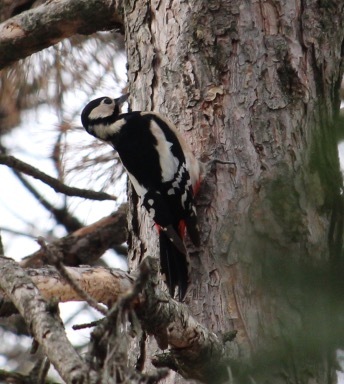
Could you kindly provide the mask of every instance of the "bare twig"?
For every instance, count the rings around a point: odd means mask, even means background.
[[[72,328],[74,330],[79,330],[88,328],[92,328],[99,325],[99,323],[103,320],[101,319],[99,320],[97,320],[87,323],[73,325]]]
[[[25,320],[29,328],[51,362],[65,381],[71,383],[85,383],[89,375],[89,369],[71,345],[66,336],[61,320],[56,313],[52,313],[38,290],[24,271],[16,262],[8,258],[0,257],[0,285],[10,299],[15,305]]]
[[[81,197],[94,200],[116,200],[116,197],[103,192],[99,192],[76,188],[68,186],[62,183],[58,180],[48,175],[34,167],[10,155],[0,154],[0,163],[21,172],[31,176],[43,182],[48,185],[52,188],[57,192],[62,193],[68,196],[74,196]]]
[[[63,257],[59,249],[53,245],[47,245],[42,237],[37,239],[37,240],[41,247],[44,249],[50,264],[54,265],[60,274],[78,295],[81,299],[85,301],[92,307],[105,316],[107,314],[107,310],[103,306],[99,305],[97,301],[90,295],[84,290],[81,287],[73,278],[65,267],[62,262]]]
[[[28,233],[23,231],[21,231],[6,227],[2,226],[0,227],[0,231],[6,232],[15,235],[27,237],[32,239],[36,239],[38,237],[33,234]]]
[[[52,244],[60,249],[64,257],[63,262],[64,265],[73,266],[84,264],[92,264],[102,256],[105,251],[125,242],[127,235],[126,229],[127,225],[126,219],[127,205],[122,204],[117,211],[106,217],[98,221],[80,229],[65,237],[57,240]],[[23,259],[20,264],[23,267],[41,267],[48,263],[44,250],[41,249],[33,254]]]
[[[46,377],[47,377],[50,366],[50,364],[49,360],[45,357],[43,357],[38,360],[31,371],[29,375],[29,377],[32,383],[43,384],[47,383],[46,382]]]
[[[0,382],[5,383],[22,384],[26,384],[28,381],[28,377],[25,375],[19,373],[11,372],[4,370],[0,369]]]
[[[37,199],[39,203],[51,213],[54,217],[58,224],[60,224],[64,226],[68,232],[74,231],[82,227],[82,225],[78,219],[70,214],[66,208],[57,208],[45,199],[26,179],[21,173],[13,169],[13,172],[26,189]]]
[[[134,310],[135,306],[140,305],[140,299],[141,293],[149,278],[149,268],[141,268],[140,272],[131,289],[116,302],[106,316],[92,334],[92,345],[86,358],[86,361],[90,361],[90,366],[103,366],[102,373],[102,380],[107,383],[110,376],[119,376],[123,382],[135,382],[156,383],[168,374],[167,368],[158,369],[155,373],[146,374],[138,370],[136,366],[129,364],[129,342],[130,336],[127,332],[123,332],[123,328],[128,328],[131,324],[132,334],[139,335],[143,332]]]

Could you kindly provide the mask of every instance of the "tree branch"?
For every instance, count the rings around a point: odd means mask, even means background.
[[[22,174],[14,169],[13,170],[14,174],[22,184],[37,200],[37,201],[53,215],[57,223],[64,226],[67,232],[71,232],[80,229],[82,225],[79,220],[75,217],[71,215],[65,205],[63,208],[58,208],[54,206],[40,194]]]
[[[5,370],[0,369],[0,382],[2,381],[3,383],[20,384],[25,384],[28,382],[27,377],[27,375],[25,375],[18,373],[13,372],[9,372]]]
[[[2,164],[31,176],[43,182],[48,185],[56,191],[64,194],[68,196],[74,196],[81,197],[94,200],[116,200],[116,197],[103,192],[99,192],[70,187],[62,183],[58,180],[48,175],[34,167],[12,156],[4,154],[0,154],[0,164]]]
[[[114,29],[123,30],[122,19],[117,9],[117,2],[109,0],[54,0],[47,3],[19,14],[0,24],[0,49],[1,53],[0,60],[0,69],[16,61],[57,43],[63,39],[78,33],[83,34],[90,34],[102,30],[110,30]]]
[[[81,300],[85,301],[92,307],[105,316],[107,315],[107,310],[103,306],[99,305],[97,300],[96,300],[83,289],[69,272],[62,262],[63,258],[63,255],[59,248],[53,245],[47,245],[42,237],[37,240],[41,247],[47,255],[50,264],[54,265],[58,272],[64,280],[68,283],[71,288],[81,299]]]
[[[46,355],[64,380],[69,383],[85,383],[89,373],[86,365],[71,345],[66,336],[61,320],[54,309],[45,302],[40,292],[23,270],[16,262],[8,258],[0,257],[0,285],[25,320],[28,327],[32,332],[36,340],[42,347]]]
[[[65,267],[69,274],[80,287],[97,302],[110,306],[117,301],[119,297],[123,295],[131,289],[134,279],[123,270],[100,267]],[[25,272],[38,289],[40,293],[45,300],[56,300],[59,302],[80,301],[84,300],[57,271],[55,267],[48,266],[38,269],[26,269]],[[13,310],[5,312],[4,307],[9,305],[9,300],[4,296],[4,292],[1,292],[2,296],[0,311],[2,317],[13,315]]]
[[[82,228],[65,237],[51,243],[60,250],[63,255],[63,264],[70,266],[76,266],[82,264],[91,264],[100,258],[106,250],[125,242],[127,235],[127,227],[126,218],[127,204],[122,204],[116,212],[88,226]],[[23,259],[19,264],[23,267],[41,267],[49,263],[45,250],[42,248],[33,254]]]
[[[79,268],[67,268],[69,274],[78,284],[81,288],[96,300],[109,306],[124,296],[124,300],[130,301],[132,297],[136,313],[141,322],[143,329],[155,337],[161,349],[166,349],[170,347],[169,351],[162,356],[157,356],[154,362],[157,366],[167,366],[179,372],[185,377],[193,378],[205,382],[210,382],[216,375],[217,381],[221,377],[226,377],[229,358],[227,354],[226,341],[203,326],[191,315],[186,305],[176,302],[167,294],[156,289],[157,282],[154,276],[158,268],[156,260],[147,257],[141,265],[141,270],[153,270],[153,277],[143,290],[143,295],[136,296],[132,290],[134,286],[134,280],[126,272],[114,269],[85,267]],[[40,269],[28,269],[27,273],[42,294],[47,299],[55,298],[60,301],[78,301],[83,300],[58,273],[52,266]]]
[[[141,322],[143,327],[147,332],[155,337],[160,348],[164,350],[170,345],[168,353],[156,357],[156,360],[152,363],[158,367],[166,366],[180,373],[183,377],[199,380],[202,382],[224,382],[228,377],[229,354],[224,340],[199,323],[190,313],[187,306],[172,299],[167,293],[159,291],[155,288],[158,284],[158,261],[150,257],[146,257],[140,266],[140,269],[148,267],[151,272],[151,278],[148,284],[144,290],[144,297],[143,304],[138,307],[136,312]]]

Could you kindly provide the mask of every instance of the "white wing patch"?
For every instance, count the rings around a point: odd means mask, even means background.
[[[130,180],[133,185],[134,188],[137,194],[141,197],[145,195],[147,191],[147,189],[143,187],[143,186],[139,184],[138,180],[127,170],[126,170],[128,174]]]
[[[149,216],[152,217],[150,218],[154,220],[155,216],[155,209],[154,208],[150,208],[148,214],[149,212]]]
[[[181,198],[181,202],[184,209],[185,209],[185,204],[187,200],[188,194],[187,196],[187,191],[185,191],[182,196]]]
[[[153,113],[157,116],[168,125],[171,130],[175,133],[183,150],[186,161],[186,167],[190,175],[191,181],[193,187],[199,182],[201,175],[204,171],[204,170],[200,162],[196,159],[181,133],[177,129],[174,124],[170,121],[164,116],[154,112],[141,112],[142,115],[148,115]]]
[[[160,165],[162,172],[162,181],[164,182],[172,180],[178,168],[179,163],[177,158],[173,155],[171,151],[171,147],[173,144],[166,140],[166,138],[163,132],[155,121],[151,121],[150,129],[157,141],[156,147],[159,154]]]

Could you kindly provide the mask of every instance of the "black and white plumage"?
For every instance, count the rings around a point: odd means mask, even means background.
[[[194,195],[199,186],[201,174],[201,166],[188,147],[186,143],[173,124],[157,113],[151,112],[138,112],[120,113],[121,105],[127,100],[128,94],[116,99],[102,97],[92,101],[84,108],[81,117],[82,123],[88,133],[110,144],[118,153],[122,163],[136,192],[140,196],[142,204],[156,224],[159,230],[159,234],[161,269],[166,277],[166,281],[172,297],[178,285],[180,301],[185,295],[188,283],[188,272],[187,253],[183,239],[186,229],[194,245],[199,246],[200,242],[196,211],[194,203]]]

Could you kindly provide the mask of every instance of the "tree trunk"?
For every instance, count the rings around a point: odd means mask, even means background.
[[[203,1],[131,0],[125,2],[124,11],[128,60],[128,72],[133,110],[152,110],[162,113],[175,123],[192,147],[196,155],[205,162],[215,159],[228,161],[233,164],[212,164],[204,182],[197,202],[203,244],[199,251],[189,246],[191,261],[191,283],[186,302],[194,316],[203,324],[215,332],[238,330],[237,338],[228,345],[234,360],[242,363],[255,361],[254,370],[244,372],[260,383],[333,383],[335,346],[328,342],[331,338],[328,319],[334,314],[319,286],[323,285],[325,291],[332,290],[325,283],[338,269],[342,244],[342,200],[340,193],[342,182],[339,167],[334,125],[339,105],[338,92],[342,75],[342,46],[344,39],[344,7],[340,1],[255,1],[223,0]],[[157,241],[152,236],[152,224],[139,205],[136,197],[132,195],[130,268],[135,270],[145,254],[157,255]],[[168,382],[183,382],[171,376]]]

